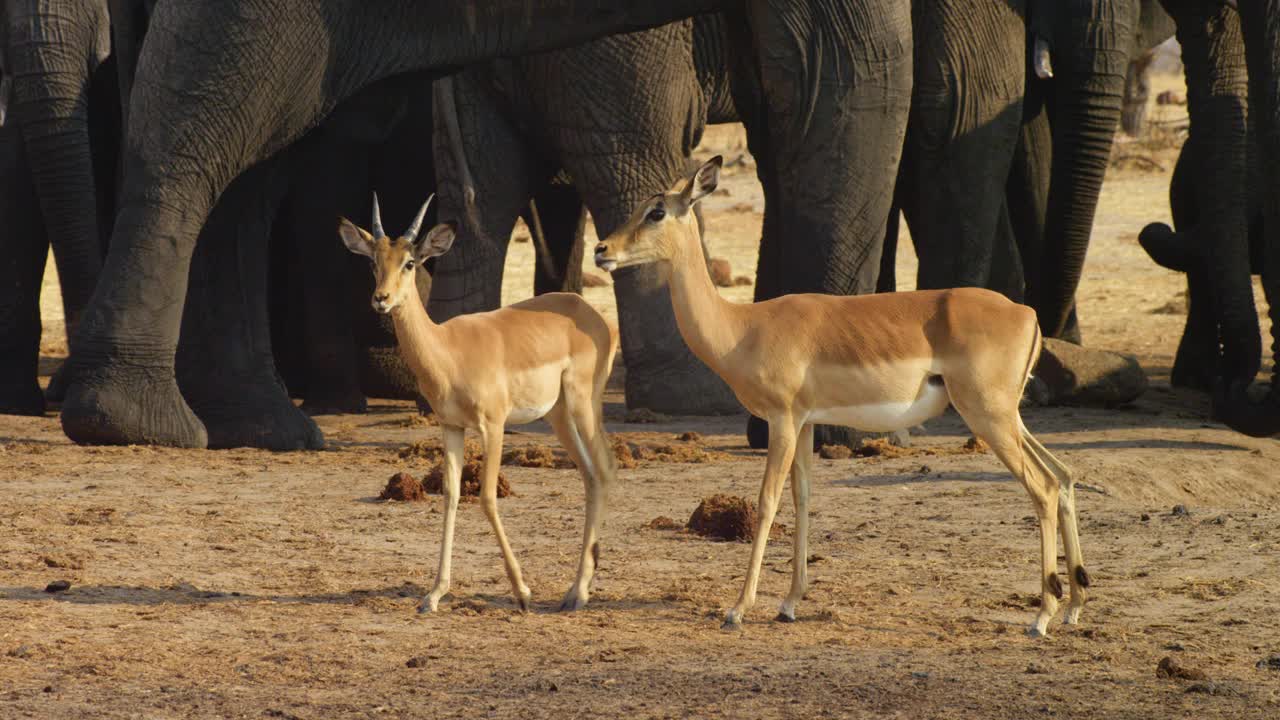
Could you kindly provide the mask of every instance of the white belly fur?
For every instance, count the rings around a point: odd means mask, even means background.
[[[510,412],[507,418],[507,424],[523,424],[533,422],[545,416],[555,404],[555,399],[542,406],[534,407],[513,407]]]
[[[891,432],[912,427],[940,414],[946,409],[949,399],[944,386],[925,382],[917,398],[910,401],[877,403],[840,407],[815,408],[808,417],[808,422],[851,427],[856,429],[875,432]]]

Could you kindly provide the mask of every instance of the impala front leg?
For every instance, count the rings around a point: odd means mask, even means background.
[[[460,478],[463,461],[465,429],[460,427],[447,426],[442,429],[445,453],[443,479],[443,490],[445,497],[445,509],[442,533],[441,551],[436,582],[433,588],[419,605],[419,612],[433,612],[437,610],[440,599],[449,592],[451,580],[451,556],[456,515],[460,492]]]
[[[483,427],[482,433],[485,450],[481,495],[482,507],[493,528],[503,555],[506,570],[517,604],[522,612],[527,612],[531,597],[530,591],[523,581],[520,566],[510,546],[498,513],[497,502],[498,477],[501,461],[503,437],[503,424],[497,423]]]
[[[750,563],[742,592],[735,606],[727,614],[722,629],[739,629],[746,612],[754,604],[763,557],[786,477],[793,463],[796,446],[796,426],[790,417],[770,417],[769,422],[769,448],[764,478],[759,497],[758,508],[758,522],[753,542]]]
[[[808,504],[809,500],[814,426],[807,423],[802,429],[798,439],[791,473],[793,501],[795,508],[795,532],[793,538],[792,582],[790,592],[781,605],[776,620],[784,622],[795,622],[795,607],[802,598],[807,588],[807,564]]]

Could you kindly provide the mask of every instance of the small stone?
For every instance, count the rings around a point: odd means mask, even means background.
[[[1273,654],[1268,657],[1258,661],[1255,666],[1257,669],[1266,669],[1276,671],[1280,671],[1280,654]]]
[[[424,656],[415,656],[406,661],[405,665],[409,668],[423,668],[429,666],[429,659]]]
[[[1147,513],[1142,513],[1140,516],[1140,520],[1144,522],[1149,521],[1151,516]]]
[[[1047,674],[1048,670],[1042,666],[1033,662],[1028,665],[1024,672],[1027,674]]]
[[[70,581],[66,580],[58,580],[49,583],[45,589],[45,593],[58,593],[68,591],[71,587]]]
[[[1191,514],[1185,505],[1179,504],[1172,507],[1170,515],[1174,517],[1186,517]]]

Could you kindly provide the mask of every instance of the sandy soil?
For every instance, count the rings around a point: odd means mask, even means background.
[[[621,472],[612,495],[596,589],[588,609],[568,616],[552,612],[575,572],[582,517],[582,485],[573,470],[504,467],[515,496],[500,501],[502,516],[535,598],[533,613],[515,613],[495,543],[477,504],[461,506],[451,594],[436,615],[415,615],[415,603],[435,577],[441,502],[379,503],[375,498],[393,472],[427,473],[427,461],[399,459],[398,451],[413,441],[438,437],[438,429],[413,422],[409,403],[374,402],[368,415],[321,418],[331,449],[308,453],[71,447],[55,418],[0,418],[0,718],[654,717],[1275,717],[1280,703],[1280,670],[1257,665],[1280,650],[1274,598],[1280,590],[1280,445],[1240,437],[1206,419],[1206,398],[1169,389],[1166,376],[1182,321],[1181,279],[1150,264],[1136,244],[1135,233],[1148,220],[1167,218],[1168,148],[1140,147],[1155,163],[1115,171],[1108,180],[1079,304],[1089,344],[1137,354],[1155,382],[1147,396],[1119,410],[1031,409],[1026,424],[1079,474],[1081,533],[1094,585],[1082,626],[1056,626],[1047,641],[1024,637],[1037,590],[1037,537],[1026,495],[990,454],[953,453],[969,436],[953,412],[928,424],[909,457],[814,461],[811,586],[794,625],[770,621],[789,580],[789,539],[770,543],[758,605],[741,633],[721,633],[718,618],[739,590],[749,547],[644,527],[659,515],[685,522],[701,498],[718,492],[755,497],[764,456],[743,447],[743,418],[672,418],[660,424],[627,424],[618,393],[609,396],[609,431],[651,441],[695,429],[717,454],[710,464],[649,463]],[[763,201],[747,163],[729,168],[725,193],[707,201],[713,248],[741,274],[751,275]],[[507,296],[521,298],[530,290],[532,247],[527,241],[511,247]],[[48,362],[65,351],[55,294],[47,294]],[[740,133],[717,128],[707,145],[734,160],[742,153]],[[1206,674],[1208,681],[1156,677],[1163,657]],[[544,424],[512,431],[508,446],[554,441]],[[591,301],[612,312],[611,289],[588,290]],[[899,258],[901,279],[914,277],[909,250]],[[67,592],[44,592],[57,579],[71,582]],[[747,286],[724,291],[737,300],[750,298]],[[794,526],[789,506],[778,521]]]

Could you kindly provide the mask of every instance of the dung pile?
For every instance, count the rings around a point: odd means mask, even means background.
[[[704,448],[702,436],[695,432],[686,432],[674,437],[675,442],[647,442],[632,438],[624,434],[613,434],[612,445],[619,468],[629,469],[637,467],[644,463],[669,463],[702,464],[728,459],[729,454]]]
[[[503,454],[502,464],[533,468],[574,469],[575,465],[564,450],[540,444],[533,444],[506,450]]]
[[[390,500],[406,502],[424,501],[426,497],[422,484],[418,479],[405,472],[399,472],[391,477],[379,495],[379,500],[386,501]]]
[[[687,523],[688,530],[704,537],[728,541],[749,541],[753,538],[757,521],[757,512],[754,503],[744,498],[719,494],[702,499]],[[775,522],[770,530],[770,539],[776,539],[785,535],[785,526]]]
[[[467,460],[463,465],[460,484],[460,495],[464,498],[472,498],[479,497],[483,472],[483,464],[479,458]],[[427,493],[439,495],[443,494],[443,475],[444,471],[442,462],[431,469],[427,476],[423,478],[422,487]],[[503,498],[513,495],[510,486],[503,474],[499,472],[496,494],[498,498]]]

